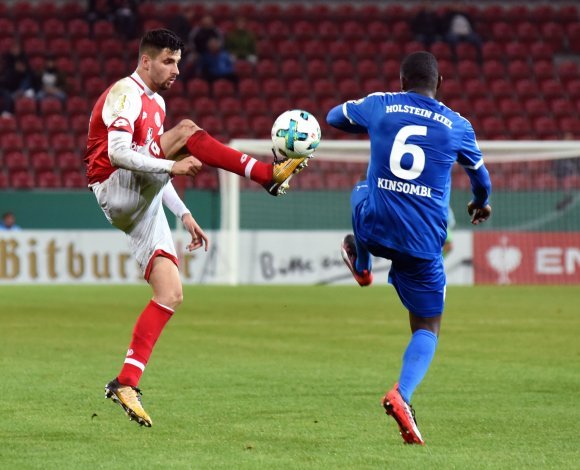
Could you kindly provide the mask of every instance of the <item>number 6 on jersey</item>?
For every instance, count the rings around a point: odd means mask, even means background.
[[[401,179],[412,180],[420,176],[425,166],[425,154],[422,148],[415,144],[409,144],[405,143],[408,138],[415,135],[423,136],[427,135],[427,126],[410,125],[401,128],[395,137],[390,156],[390,169],[393,174]],[[402,168],[401,163],[403,156],[408,153],[412,155],[413,159],[413,164],[409,170]]]

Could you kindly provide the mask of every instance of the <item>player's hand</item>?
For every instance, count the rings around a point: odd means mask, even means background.
[[[197,223],[190,213],[185,213],[182,218],[182,222],[187,230],[191,234],[192,238],[191,243],[186,246],[188,251],[193,251],[205,245],[205,251],[207,252],[209,248],[210,244],[208,237],[205,233]]]
[[[467,206],[468,213],[471,217],[471,222],[474,226],[485,221],[490,217],[492,210],[489,204],[483,207],[478,207],[471,201]]]
[[[173,176],[178,175],[195,176],[202,168],[202,164],[196,157],[190,156],[178,161],[173,164],[170,174]]]

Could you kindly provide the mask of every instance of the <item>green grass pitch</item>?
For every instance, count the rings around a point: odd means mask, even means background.
[[[118,406],[104,399],[103,385],[118,372],[136,317],[150,296],[148,286],[52,286],[26,287],[0,286],[0,468],[186,468],[263,469],[466,468],[578,468],[580,457],[580,287],[450,287],[439,347],[432,367],[413,399],[419,425],[427,443],[426,447],[404,446],[394,423],[381,410],[379,400],[397,378],[402,354],[409,337],[407,315],[390,287],[185,287],[185,301],[161,337],[142,382],[144,404],[155,425],[146,430],[129,421]]]

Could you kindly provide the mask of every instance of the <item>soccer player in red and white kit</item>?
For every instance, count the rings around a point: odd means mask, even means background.
[[[120,374],[105,386],[106,397],[120,404],[130,418],[147,427],[152,426],[152,420],[143,408],[137,386],[157,340],[166,324],[182,301],[182,287],[178,269],[176,252],[168,223],[163,210],[163,204],[179,217],[192,238],[187,248],[191,250],[209,246],[208,238],[179,197],[170,181],[173,175],[195,176],[204,164],[224,169],[249,178],[263,186],[271,195],[283,194],[291,177],[305,167],[307,159],[287,159],[268,164],[221,144],[190,120],[184,120],[164,133],[165,104],[158,92],[169,89],[179,75],[178,65],[184,45],[174,32],[164,29],[150,30],[140,40],[138,68],[131,76],[121,79],[106,90],[97,100],[91,115],[85,159],[89,185],[109,222],[127,235],[133,252],[145,278],[153,289],[153,297],[137,320],[130,345]]]

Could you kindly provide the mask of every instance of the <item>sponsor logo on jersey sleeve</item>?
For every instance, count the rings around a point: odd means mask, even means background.
[[[119,118],[113,122],[112,125],[112,126],[117,127],[124,127],[129,126],[129,122],[125,119],[123,118]]]
[[[159,146],[155,140],[153,140],[150,145],[149,148],[151,156],[152,155],[155,157],[160,157],[161,153],[161,150]]]
[[[118,118],[114,120],[108,128],[109,132],[111,130],[124,130],[132,133],[133,129],[131,124],[127,119],[122,117],[118,117]]]

